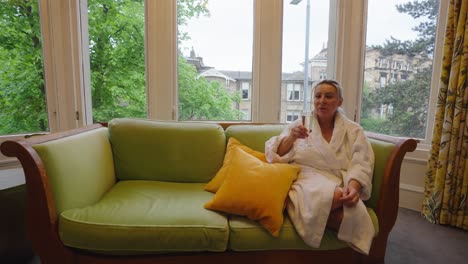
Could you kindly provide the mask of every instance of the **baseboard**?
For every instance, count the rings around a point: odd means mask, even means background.
[[[414,210],[420,212],[424,196],[424,188],[419,186],[404,184],[400,184],[400,189],[399,206],[405,208]]]
[[[8,159],[0,160],[0,170],[6,169],[21,168],[21,165],[19,161],[15,158],[16,159]]]

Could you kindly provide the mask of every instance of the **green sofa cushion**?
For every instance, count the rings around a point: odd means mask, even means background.
[[[230,234],[228,247],[232,250],[237,251],[275,250],[334,250],[349,247],[347,243],[342,241],[337,238],[336,232],[326,229],[319,249],[310,247],[306,244],[303,241],[297,233],[288,215],[285,213],[284,223],[281,229],[278,237],[274,237],[265,230],[261,225],[256,222],[243,217],[235,216],[230,216],[229,219]],[[377,218],[373,210],[368,208],[368,211],[371,217],[377,236],[379,229]]]
[[[96,204],[80,209],[73,209],[63,212],[60,217],[59,230],[61,238],[65,245],[72,247],[96,252],[112,254],[142,254],[151,252],[200,251],[224,251],[227,246],[229,232],[227,219],[224,215],[203,208],[204,204],[213,198],[213,194],[203,190],[204,183],[178,183],[154,181],[120,181]]]
[[[101,128],[68,137],[32,146],[39,155],[45,166],[54,200],[56,212],[59,214],[68,209],[87,206],[97,202],[115,183],[114,167],[111,148],[108,137],[108,128]]]
[[[109,123],[110,139],[114,156],[116,175],[118,179],[131,180],[152,180],[176,182],[207,182],[213,178],[223,163],[226,142],[223,128],[217,124],[188,122],[157,121],[138,119],[114,119]]]
[[[243,144],[255,150],[259,151],[264,152],[265,148],[265,142],[272,137],[280,134],[286,125],[280,124],[267,124],[263,125],[232,125],[227,128],[225,132],[227,140],[232,136]]]

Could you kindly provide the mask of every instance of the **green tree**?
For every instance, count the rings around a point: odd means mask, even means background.
[[[144,38],[144,16],[143,1],[88,0],[88,5],[90,52],[90,59],[93,117],[93,121],[108,121],[113,118],[120,117],[146,117],[146,106]]]
[[[231,95],[220,83],[215,81],[209,82],[204,78],[199,78],[196,70],[194,66],[187,63],[184,58],[179,57],[179,79],[179,116],[180,120],[231,120],[238,119],[240,115],[239,111],[233,110],[233,103],[240,103],[240,94],[238,93]]]
[[[208,9],[208,0],[186,0],[180,1],[177,1],[177,25],[182,26],[187,25],[191,18],[198,18],[201,16],[205,16],[209,17],[210,13]],[[180,29],[182,28],[180,26],[178,29],[178,40],[179,44],[183,41],[190,39],[189,33]]]
[[[46,131],[48,126],[46,107],[44,79],[43,78],[43,67],[41,37],[37,1],[31,0],[10,0],[4,1],[0,4],[0,116],[0,134],[7,134]]]
[[[439,0],[429,0],[417,1],[408,2],[408,3],[396,5],[397,12],[405,13],[416,19],[423,19],[420,23],[412,29],[414,31],[418,33],[418,38],[413,41],[402,41],[392,36],[381,45],[376,45],[371,47],[381,50],[382,55],[401,54],[412,56],[418,54],[424,56],[431,57],[433,56],[437,25],[437,18],[439,7]]]
[[[425,0],[421,1],[408,2],[404,4],[396,5],[396,7],[399,12],[408,14],[414,18],[426,18],[426,20],[419,23],[413,30],[418,33],[418,39],[412,43],[412,52],[421,53],[427,56],[431,57],[434,51],[434,46],[436,34],[437,26],[437,17],[439,9],[439,0]]]
[[[387,118],[388,125],[386,131],[388,135],[415,137],[418,138],[424,138],[427,118],[428,100],[428,96],[430,92],[432,71],[430,69],[426,69],[414,75],[414,79],[403,82],[397,82],[393,85],[389,85],[382,89],[378,89],[376,94],[377,102],[381,105],[393,106],[393,113],[389,114]]]
[[[366,81],[364,81],[362,92],[361,111],[361,119],[371,118],[371,113],[370,111],[376,107],[375,100],[375,98],[373,98],[373,94],[371,89]]]

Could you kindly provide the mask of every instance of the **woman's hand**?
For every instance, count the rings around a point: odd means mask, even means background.
[[[300,126],[296,126],[291,129],[290,132],[289,136],[293,138],[293,142],[294,141],[299,138],[303,139],[308,137],[309,135],[309,131],[302,125],[298,125]]]
[[[289,152],[293,145],[295,141],[299,138],[303,139],[308,137],[309,135],[308,131],[307,130],[303,125],[298,125],[300,126],[295,126],[290,129],[289,134],[285,137],[283,139],[279,145],[278,147],[277,154],[281,156],[282,156]]]
[[[353,179],[351,180],[350,180],[347,186],[348,187],[343,188],[343,191],[342,196],[339,201],[342,201],[344,206],[351,207],[355,206],[358,202],[360,198],[361,184],[357,181]]]

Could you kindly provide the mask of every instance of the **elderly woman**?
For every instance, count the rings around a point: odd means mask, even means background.
[[[375,231],[369,215],[362,201],[370,198],[374,159],[374,154],[367,138],[361,126],[345,117],[338,109],[343,104],[342,89],[339,83],[333,80],[323,80],[316,85],[313,90],[314,102],[314,109],[310,117],[310,121],[305,124],[299,119],[290,124],[280,135],[272,138],[266,142],[266,156],[269,163],[278,162],[299,164],[303,169],[289,192],[289,200],[286,207],[289,215],[298,233],[310,247],[319,247],[326,226],[338,231],[338,238],[349,243],[352,248],[364,254],[368,254]]]

